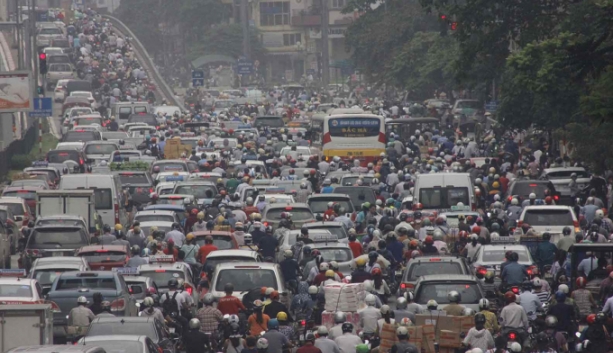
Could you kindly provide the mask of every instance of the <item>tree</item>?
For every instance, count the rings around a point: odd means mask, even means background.
[[[237,59],[243,55],[242,46],[242,28],[240,24],[226,24],[213,27],[207,30],[204,34],[200,42],[191,46],[187,56],[192,60],[202,55],[209,54],[221,54],[230,56]],[[253,60],[263,60],[265,55],[265,50],[259,38],[259,32],[252,27],[250,31],[251,54]]]
[[[116,15],[121,21],[125,23],[147,49],[147,51],[154,55],[162,50],[160,43],[161,32],[158,26],[159,20],[159,9],[157,1],[145,0],[123,0],[117,10]]]

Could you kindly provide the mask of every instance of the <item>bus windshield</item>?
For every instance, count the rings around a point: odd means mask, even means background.
[[[322,143],[324,156],[329,157],[339,156],[340,157],[355,157],[360,158],[375,157],[385,150],[385,126],[383,117],[372,115],[351,115],[347,114],[346,116],[336,115],[329,116],[324,119],[323,128],[323,139]]]

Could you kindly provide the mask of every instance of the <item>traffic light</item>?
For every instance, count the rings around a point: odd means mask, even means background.
[[[40,53],[39,56],[39,70],[40,74],[46,74],[47,72],[47,57],[46,53]]]
[[[452,22],[450,25],[451,30],[454,31],[457,29],[458,23],[456,22]]]
[[[449,22],[446,15],[445,14],[441,14],[439,15],[440,25],[440,35],[442,36],[446,36],[448,31],[449,26]]]

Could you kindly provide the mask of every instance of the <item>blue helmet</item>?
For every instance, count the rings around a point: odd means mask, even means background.
[[[277,319],[276,318],[274,319],[269,320],[268,325],[268,329],[278,329],[279,327],[279,323]]]
[[[148,141],[152,138],[151,137],[150,135],[146,135],[146,141]]]
[[[565,293],[561,291],[557,291],[555,295],[556,301],[560,303],[561,303],[565,302],[566,296],[566,294]]]

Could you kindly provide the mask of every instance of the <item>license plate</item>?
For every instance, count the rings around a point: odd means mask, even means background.
[[[51,256],[54,257],[61,257],[65,255],[61,252],[53,252]]]
[[[174,327],[170,327],[168,328],[169,332],[170,333],[175,333],[175,328]]]

